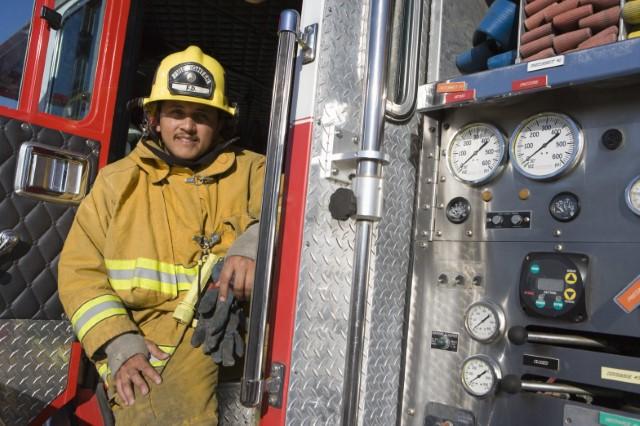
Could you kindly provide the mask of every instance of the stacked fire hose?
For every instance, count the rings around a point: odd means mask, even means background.
[[[519,51],[516,51],[517,36],[519,23],[518,2],[507,0],[488,0],[489,8],[474,34],[473,41],[473,48],[457,56],[456,65],[463,74],[509,65],[515,62],[518,52],[523,62],[548,58],[557,55],[616,42],[620,37],[620,20],[621,16],[627,30],[626,38],[640,38],[640,0],[629,0],[625,2],[618,0],[528,0],[524,3],[523,18],[519,43]]]

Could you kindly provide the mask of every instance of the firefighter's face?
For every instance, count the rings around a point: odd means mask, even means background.
[[[176,158],[191,160],[197,159],[209,151],[218,137],[220,129],[217,110],[208,106],[189,102],[165,101],[160,103],[159,121],[155,128],[167,148]]]

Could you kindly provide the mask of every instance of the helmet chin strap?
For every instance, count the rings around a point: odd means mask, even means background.
[[[143,144],[165,162],[171,166],[178,166],[187,167],[193,170],[206,167],[214,161],[217,157],[220,154],[233,143],[240,139],[238,136],[221,143],[215,144],[212,149],[195,160],[183,159],[175,156],[167,150],[159,148],[164,148],[164,144],[158,143],[158,140],[154,140],[159,146],[150,143],[149,139],[143,139]]]

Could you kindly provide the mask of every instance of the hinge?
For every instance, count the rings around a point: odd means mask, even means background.
[[[304,31],[296,34],[297,41],[301,47],[303,59],[303,64],[307,64],[313,62],[316,56],[317,41],[318,23],[305,27]]]
[[[53,9],[46,6],[43,6],[41,10],[41,15],[40,17],[44,19],[52,30],[59,30],[62,25],[62,15]]]
[[[264,381],[265,385],[265,389],[268,395],[268,404],[276,408],[281,408],[282,406],[283,392],[284,384],[285,366],[280,363],[273,363],[271,366],[271,372],[269,377]]]

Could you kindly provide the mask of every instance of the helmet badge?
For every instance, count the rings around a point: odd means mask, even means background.
[[[205,68],[199,64],[195,63],[181,63],[170,69],[168,77],[168,88],[171,94],[209,99],[211,99],[215,88],[215,82],[211,73]]]

